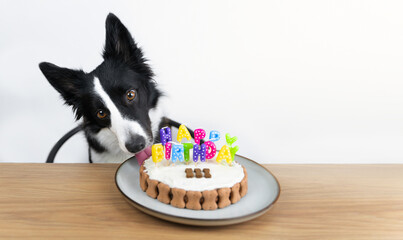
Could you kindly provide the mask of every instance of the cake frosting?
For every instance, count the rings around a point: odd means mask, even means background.
[[[148,174],[150,179],[158,181],[168,185],[172,188],[178,188],[190,191],[198,191],[211,190],[221,188],[231,187],[235,184],[241,182],[244,177],[244,172],[242,166],[234,161],[231,166],[221,164],[217,164],[215,158],[204,162],[200,162],[196,164],[192,161],[188,164],[182,163],[173,164],[166,161],[161,162],[156,165],[151,158],[144,161],[145,172]],[[211,178],[186,178],[185,168],[201,168],[199,169],[209,168],[212,176]]]

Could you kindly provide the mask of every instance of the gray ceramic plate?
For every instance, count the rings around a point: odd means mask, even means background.
[[[149,197],[141,189],[139,185],[139,166],[135,158],[131,158],[120,165],[116,172],[115,177],[116,185],[127,201],[140,210],[148,214],[165,220],[189,225],[206,226],[215,226],[228,225],[247,221],[262,215],[275,203],[279,196],[280,192],[280,186],[275,176],[259,164],[242,156],[236,155],[234,160],[246,167],[248,174],[248,193],[237,203],[224,208],[210,211],[182,209],[176,208],[158,201]]]

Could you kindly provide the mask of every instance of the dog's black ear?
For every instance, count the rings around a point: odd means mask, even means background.
[[[142,50],[138,47],[130,33],[127,29],[115,15],[110,12],[106,19],[106,37],[103,55],[104,60],[112,58],[122,60],[131,66],[133,69],[149,78],[153,77],[153,73],[152,71],[146,62],[146,60],[143,55]]]
[[[49,82],[61,95],[64,99],[67,104],[72,106],[76,114],[76,118],[79,119],[82,115],[80,111],[80,102],[81,92],[80,90],[84,88],[85,80],[85,73],[81,70],[73,70],[66,68],[62,68],[50,63],[44,62],[39,64],[39,68],[45,76]]]

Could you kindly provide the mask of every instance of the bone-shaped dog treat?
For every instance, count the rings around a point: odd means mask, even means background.
[[[243,167],[244,172],[245,176],[241,182],[240,183],[240,196],[243,197],[245,196],[248,190],[248,182],[247,173],[245,167]]]
[[[147,180],[149,178],[148,174],[144,172],[144,168],[143,164],[140,168],[140,186],[143,191],[146,191],[147,187],[148,187]]]
[[[202,171],[201,173],[201,169],[197,168],[195,168],[194,171],[196,174],[196,178],[202,178],[203,176]]]
[[[202,192],[202,197],[203,195],[204,200],[202,204],[202,208],[205,210],[213,210],[217,209],[218,205],[217,207],[216,199],[218,195],[217,190],[207,190]]]
[[[186,208],[194,210],[200,210],[201,208],[200,200],[202,196],[202,193],[198,191],[187,191],[186,195],[188,200],[187,199]]]
[[[143,191],[147,191],[146,190],[148,186],[148,185],[147,181],[149,177],[147,173],[143,172],[141,172],[140,175],[140,186]]]
[[[184,200],[185,194],[186,194],[186,190],[182,189],[174,188],[172,190],[172,196],[171,205],[178,208],[184,208],[186,204]]]
[[[170,187],[167,185],[163,183],[159,183],[157,186],[159,193],[158,197],[156,198],[161,202],[162,202],[166,204],[169,204],[171,200],[170,195]]]
[[[247,178],[244,178],[240,183],[240,196],[243,197],[245,196],[248,190],[248,185]]]
[[[218,194],[218,206],[219,208],[223,208],[227,206],[231,205],[230,197],[231,189],[229,188],[221,188],[217,190]]]
[[[240,190],[240,183],[236,183],[231,189],[231,195],[230,199],[232,204],[233,204],[237,202],[241,199]]]
[[[148,187],[146,191],[146,194],[152,198],[157,198],[158,194],[157,190],[157,186],[159,182],[156,180],[152,180],[148,178],[147,181]]]
[[[185,169],[186,177],[187,178],[193,178],[194,176],[193,170],[191,168],[187,168]]]
[[[207,178],[211,178],[210,169],[206,168],[203,169],[204,175],[204,177]]]

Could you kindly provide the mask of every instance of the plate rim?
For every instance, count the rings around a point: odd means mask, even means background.
[[[148,207],[141,204],[135,201],[126,195],[119,186],[117,182],[117,176],[119,171],[124,164],[129,161],[136,158],[134,156],[126,160],[119,165],[115,172],[114,181],[115,179],[115,185],[119,191],[129,203],[141,211],[149,215],[169,221],[190,225],[208,226],[217,225],[215,226],[234,224],[250,220],[260,216],[271,208],[278,200],[280,196],[281,192],[281,186],[276,176],[269,170],[262,165],[253,160],[248,158],[241,155],[236,154],[236,156],[243,158],[254,163],[268,172],[274,178],[278,188],[278,193],[274,201],[258,211],[245,215],[239,217],[235,217],[215,219],[200,219],[189,217],[183,217],[161,212]],[[186,220],[192,222],[183,222]],[[212,224],[205,224],[210,223]]]

